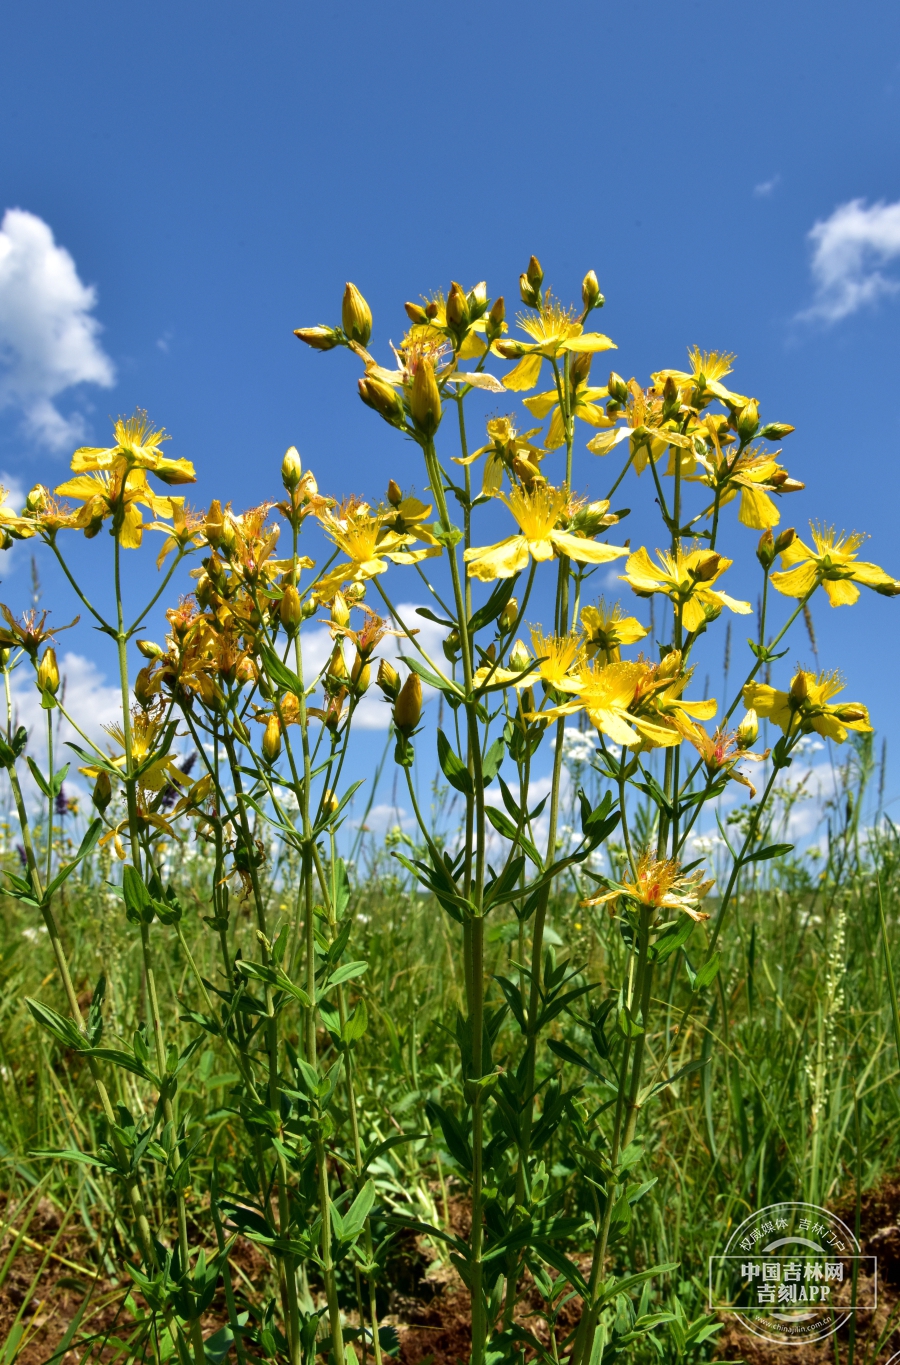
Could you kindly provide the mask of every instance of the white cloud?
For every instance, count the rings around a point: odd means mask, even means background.
[[[884,274],[881,268],[900,256],[900,201],[892,203],[879,202],[868,207],[863,199],[855,199],[839,206],[828,218],[817,222],[808,234],[814,246],[811,266],[815,288],[815,303],[800,316],[835,322],[886,295],[900,291],[900,280]]]
[[[779,184],[781,177],[779,173],[768,180],[755,184],[753,193],[757,197],[766,197],[770,196]]]
[[[20,209],[7,209],[0,226],[0,407],[15,407],[23,414],[28,433],[51,449],[60,449],[77,441],[83,432],[80,415],[65,417],[53,401],[69,388],[86,382],[109,388],[115,381],[114,365],[99,343],[100,324],[92,314],[97,302],[95,289],[82,283],[71,254],[55,242],[51,228],[37,216]]]

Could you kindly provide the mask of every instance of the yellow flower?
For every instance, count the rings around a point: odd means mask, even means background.
[[[678,550],[674,556],[668,552],[656,550],[661,568],[654,566],[646,549],[642,548],[628,558],[624,579],[639,596],[650,596],[656,593],[665,595],[681,610],[682,624],[687,631],[694,632],[705,622],[718,616],[724,606],[739,614],[748,614],[752,611],[750,603],[733,599],[726,594],[715,590],[711,586],[730,566],[732,561],[709,549],[696,549],[686,552]]]
[[[693,674],[693,669],[682,672],[682,651],[675,650],[667,654],[659,664],[650,666],[649,675],[638,687],[633,708],[635,721],[644,737],[646,747],[674,747],[686,738],[691,740],[697,729],[696,720],[711,720],[717,712],[717,703],[714,698],[691,702],[684,700],[682,694]]]
[[[692,453],[692,443],[690,437],[680,432],[676,419],[664,415],[662,398],[651,389],[645,392],[633,377],[627,384],[628,397],[620,411],[612,405],[608,406],[605,424],[612,427],[620,415],[624,420],[626,425],[602,432],[587,443],[587,449],[596,455],[605,456],[627,438],[634,468],[639,476],[651,460],[656,463],[671,445]]]
[[[74,452],[71,464],[72,472],[110,471],[119,466],[129,469],[139,468],[149,470],[168,485],[196,482],[193,465],[188,460],[169,460],[162,455],[161,447],[163,442],[170,439],[164,430],[152,430],[145,411],[137,410],[130,418],[118,418],[114,424],[115,444],[109,448],[80,448]]]
[[[704,352],[695,346],[689,349],[688,354],[691,370],[687,372],[678,370],[664,370],[652,375],[655,384],[661,388],[670,377],[685,394],[691,407],[699,409],[706,406],[715,398],[732,407],[743,408],[749,401],[747,397],[728,390],[720,381],[731,372],[735,354],[714,351]]]
[[[748,788],[752,799],[756,794],[756,790],[746,775],[736,769],[736,764],[744,759],[757,762],[763,761],[769,755],[769,749],[763,754],[750,753],[742,746],[740,729],[730,734],[719,728],[712,737],[698,725],[688,737],[702,758],[711,781],[721,778],[734,781]]]
[[[531,438],[540,432],[539,427],[519,434],[511,415],[487,420],[486,427],[489,443],[479,448],[466,457],[451,457],[454,463],[469,465],[483,455],[487,455],[482,482],[482,493],[493,496],[501,488],[504,469],[509,473],[511,482],[514,478],[529,488],[537,481],[544,481],[539,469],[545,450],[531,443]]]
[[[565,687],[570,671],[583,661],[584,641],[580,635],[574,634],[563,636],[545,635],[539,627],[531,628],[531,643],[535,658],[541,661],[536,670],[531,672],[527,678],[530,685],[539,677],[549,688],[558,690]]]
[[[40,646],[46,641],[51,640],[63,630],[70,629],[81,618],[77,617],[66,626],[45,629],[45,623],[49,612],[45,610],[38,619],[37,610],[31,609],[24,612],[20,620],[16,619],[5,604],[0,604],[0,611],[6,622],[6,627],[0,626],[0,648],[11,649],[20,647],[34,659]]]
[[[162,523],[154,522],[149,524],[148,529],[159,530],[167,534],[167,538],[157,558],[157,569],[161,567],[168,554],[177,549],[184,549],[191,543],[197,548],[205,543],[203,531],[206,520],[206,514],[186,509],[182,498],[171,498],[173,525],[169,526]]]
[[[55,491],[57,495],[76,498],[84,504],[83,513],[77,524],[82,524],[86,535],[90,538],[97,534],[104,520],[113,518],[112,532],[117,535],[122,547],[128,549],[139,548],[142,542],[143,521],[139,508],[143,506],[159,516],[171,519],[174,514],[174,504],[184,500],[156,495],[150,487],[144,467],[128,468],[121,460],[109,470],[101,469],[96,472],[81,474],[57,487]]]
[[[563,556],[585,563],[597,564],[611,561],[628,553],[627,549],[598,543],[556,528],[570,505],[568,489],[539,484],[530,489],[513,488],[509,495],[500,494],[520,527],[520,534],[488,547],[472,547],[464,552],[469,575],[483,581],[512,577],[527,565],[530,557],[539,562]]]
[[[683,874],[678,861],[658,859],[650,850],[641,855],[636,874],[626,873],[624,880],[609,891],[583,901],[584,906],[610,902],[610,914],[614,913],[617,900],[622,897],[654,913],[668,909],[683,912],[697,921],[710,917],[698,907],[714,883],[713,879],[704,881],[702,871],[697,870],[688,875]]]
[[[844,684],[838,672],[814,674],[800,669],[792,681],[790,692],[784,692],[767,685],[751,682],[743,687],[743,699],[746,706],[755,710],[759,716],[770,720],[786,734],[815,732],[838,743],[845,742],[849,730],[866,733],[872,732],[867,707],[856,703],[830,704],[830,698],[843,690]]]
[[[517,320],[521,329],[534,339],[531,343],[509,340],[494,341],[492,348],[496,353],[508,359],[519,359],[519,363],[503,380],[505,388],[518,391],[532,389],[537,382],[543,359],[554,359],[566,352],[593,353],[617,348],[610,338],[600,333],[585,333],[574,309],[567,309],[551,296],[548,289],[539,312],[518,315]]]
[[[572,369],[570,381],[570,400],[572,416],[594,427],[608,427],[611,423],[599,401],[608,397],[608,387],[593,387],[589,385],[590,354],[577,359]],[[535,418],[543,421],[551,411],[552,417],[545,444],[548,451],[559,448],[565,440],[565,427],[559,403],[559,395],[555,388],[522,401]]]
[[[633,644],[646,636],[647,631],[636,618],[624,616],[619,602],[608,607],[602,597],[596,607],[588,606],[582,610],[580,619],[587,638],[586,646],[589,657],[602,655],[605,663],[619,662],[621,646]]]
[[[393,513],[372,513],[368,504],[357,499],[349,499],[334,512],[324,510],[320,515],[321,523],[332,542],[347,556],[349,562],[334,567],[316,586],[315,595],[321,601],[329,601],[343,583],[366,581],[387,570],[389,560],[395,563],[410,564],[441,553],[440,543],[410,552],[404,548],[413,542],[413,534],[397,534],[387,523]]]
[[[810,523],[814,550],[797,537],[781,554],[782,571],[771,574],[772,585],[782,594],[796,598],[803,598],[821,582],[833,607],[852,604],[858,599],[860,593],[855,583],[860,583],[885,596],[894,596],[900,593],[900,583],[875,564],[856,560],[856,553],[867,537],[859,533],[836,535],[834,528],[815,525]]]
[[[724,506],[740,493],[739,522],[753,529],[764,530],[780,524],[780,513],[769,494],[781,495],[801,490],[806,486],[802,482],[790,478],[785,469],[779,465],[775,456],[758,447],[751,447],[737,457],[730,458],[723,452],[715,429],[708,426],[712,439],[709,447],[703,454],[695,442],[695,457],[705,472],[698,475],[686,475],[691,481],[704,483],[714,491],[719,490],[719,506]],[[713,503],[703,515],[710,515],[715,507]]]

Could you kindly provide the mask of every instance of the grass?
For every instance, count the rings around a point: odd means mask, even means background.
[[[707,1262],[747,1213],[779,1200],[801,1200],[843,1210],[851,1222],[866,1191],[881,1188],[900,1165],[900,1101],[896,1016],[883,936],[896,945],[900,912],[900,835],[889,822],[861,826],[868,751],[861,748],[837,775],[836,794],[826,812],[826,855],[782,860],[741,887],[733,918],[720,943],[724,964],[674,1049],[670,1074],[692,1059],[704,1065],[666,1088],[648,1106],[636,1179],[652,1183],[636,1216],[621,1227],[613,1258],[619,1268],[678,1262],[678,1271],[656,1281],[646,1306],[675,1312],[702,1337]],[[100,1138],[87,1065],[35,1024],[23,1001],[29,995],[63,1008],[48,940],[18,901],[3,901],[0,958],[0,1229],[0,1362],[77,1359],[129,1360],[145,1351],[147,1309],[123,1269],[130,1243],[117,1184],[96,1167],[37,1158],[35,1151],[92,1148]],[[443,1285],[430,1310],[439,1323],[466,1310],[446,1248],[437,1237],[387,1234],[392,1211],[450,1231],[467,1213],[451,1142],[424,1138],[387,1145],[392,1136],[432,1133],[437,1103],[451,1108],[464,1100],[455,1030],[464,987],[444,912],[410,883],[390,853],[406,836],[395,830],[385,841],[363,840],[350,867],[356,951],[371,964],[354,993],[364,999],[370,1028],[357,1047],[354,1080],[362,1144],[385,1144],[371,1168],[377,1187],[376,1243],[384,1245],[377,1287],[379,1313],[402,1325]],[[140,938],[125,917],[101,854],[66,884],[59,912],[77,990],[85,1006],[100,974],[107,977],[107,1036],[131,1041],[148,1017]],[[190,1221],[209,1209],[211,1193],[255,1181],[244,1129],[229,1106],[235,1065],[215,1039],[206,1039],[194,1052],[176,1093],[176,1116],[196,1144],[185,1202]],[[201,920],[211,897],[211,866],[199,844],[183,847],[170,872],[187,907],[183,946],[173,930],[157,929],[157,989],[169,1039],[181,1050],[198,1034],[185,1013],[199,1007],[188,950],[204,978],[220,983],[219,941]],[[537,1078],[546,1105],[557,1077],[573,1092],[564,1118],[543,1151],[543,1179],[567,1192],[565,1214],[590,1197],[586,1182],[571,1182],[581,1119],[604,1100],[601,1081],[570,1059],[563,1047],[542,1057]],[[621,937],[602,907],[584,911],[574,884],[555,893],[548,918],[553,953],[580,964],[601,989],[620,978]],[[232,1245],[229,1276],[218,1288],[204,1319],[207,1359],[228,1348],[226,1292],[239,1310],[262,1316],[278,1291],[261,1256],[239,1238]],[[743,1348],[722,1331],[692,1342],[679,1354],[677,1330],[642,1339],[631,1360],[737,1360]],[[650,1068],[671,1040],[690,987],[677,953],[674,967],[658,977],[659,1031],[649,1038]],[[521,946],[516,923],[491,927],[487,976],[515,975]],[[894,1319],[882,1318],[885,1352],[861,1322],[855,1344],[830,1342],[825,1359],[883,1360]],[[273,923],[292,915],[281,888],[290,884],[290,866],[271,866],[265,892]],[[566,1035],[598,1071],[602,1068],[584,1014],[567,1025]],[[146,1100],[127,1072],[116,1070],[117,1101],[146,1119]],[[495,1060],[515,1067],[519,1035],[507,1017],[494,1040]],[[338,1266],[340,1299],[348,1323],[356,1320],[359,1286],[345,1263]],[[252,955],[255,931],[248,911],[232,914],[233,947]],[[158,1183],[147,1187],[160,1223],[173,1218],[160,1167]],[[400,1334],[403,1358],[417,1360],[424,1351],[422,1331]],[[321,1299],[313,1267],[302,1280],[310,1307]],[[335,1162],[336,1202],[353,1181]],[[496,983],[487,994],[488,1010],[504,1003]],[[575,1241],[568,1252],[576,1261],[591,1249]],[[786,790],[778,818],[787,819],[793,798]],[[329,1036],[321,1030],[322,1067],[328,1064]],[[560,1307],[560,1332],[574,1310]],[[533,1321],[544,1344],[554,1334]]]

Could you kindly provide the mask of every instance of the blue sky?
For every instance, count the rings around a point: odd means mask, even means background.
[[[173,433],[171,453],[196,462],[200,503],[217,495],[245,506],[275,492],[281,453],[293,442],[330,492],[381,496],[388,476],[422,486],[414,452],[357,401],[353,357],[312,355],[291,336],[296,325],[338,320],[344,280],[354,279],[374,309],[376,347],[403,333],[402,301],[458,279],[516,300],[516,278],[533,251],[562,297],[576,297],[584,270],[594,267],[608,301],[599,325],[619,343],[614,364],[626,377],[681,364],[688,344],[737,351],[734,387],[760,397],[763,419],[794,422],[784,461],[808,489],[783,506],[783,526],[813,516],[872,533],[869,555],[900,576],[896,515],[900,418],[894,398],[900,321],[900,9],[889,3],[627,4],[490,4],[446,9],[420,4],[111,4],[40,3],[8,11],[0,111],[0,211],[13,210],[0,235],[0,467],[22,487],[62,479],[73,444],[105,440],[108,416],[142,406]],[[868,702],[879,733],[900,749],[893,701],[899,604],[867,593],[854,609],[815,608],[820,661],[847,673],[847,696]],[[28,552],[2,562],[2,599],[18,609],[28,601]],[[9,284],[9,253],[32,253],[26,283]],[[48,566],[45,599],[65,621],[67,604]],[[582,482],[599,495],[608,477],[583,455]],[[99,659],[98,637],[85,630],[67,645]],[[98,546],[77,546],[76,556],[98,574]],[[750,554],[754,533],[733,526],[740,556]],[[802,638],[785,664],[810,652]],[[68,276],[53,243],[71,254]]]

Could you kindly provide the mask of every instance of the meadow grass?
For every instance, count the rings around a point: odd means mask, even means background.
[[[638,1180],[655,1182],[642,1203],[643,1217],[622,1228],[613,1259],[626,1267],[678,1262],[678,1271],[655,1284],[649,1307],[676,1312],[685,1324],[704,1320],[707,1259],[748,1212],[783,1199],[844,1209],[897,1168],[900,1143],[897,1040],[882,925],[896,944],[900,835],[888,821],[860,827],[869,752],[861,745],[838,775],[822,856],[785,859],[741,889],[723,946],[723,968],[674,1048],[670,1072],[692,1059],[705,1063],[649,1103]],[[4,1199],[0,1294],[26,1261],[30,1277],[5,1304],[0,1361],[49,1359],[67,1325],[78,1319],[65,1345],[82,1358],[125,1359],[141,1355],[141,1302],[123,1269],[131,1242],[119,1184],[94,1166],[41,1161],[34,1151],[94,1148],[100,1137],[87,1066],[36,1024],[23,1004],[27,995],[59,1004],[50,943],[18,901],[5,900],[0,964],[0,1153]],[[357,1048],[354,1079],[362,1144],[381,1143],[401,1133],[432,1134],[435,1102],[450,1108],[463,1101],[456,1030],[464,989],[444,913],[409,880],[391,854],[409,840],[397,827],[384,839],[360,836],[350,870],[357,949],[371,964],[356,993],[365,1000],[371,1028]],[[148,1018],[141,948],[100,855],[67,884],[60,915],[77,990],[86,1004],[99,975],[107,977],[108,1037],[132,1038]],[[196,1142],[186,1200],[188,1217],[254,1176],[245,1130],[228,1105],[237,1077],[232,1057],[214,1038],[195,1052],[177,1093],[177,1116]],[[157,988],[168,1034],[180,1049],[197,1033],[186,1012],[199,1006],[191,961],[212,984],[221,983],[217,940],[200,918],[211,897],[211,868],[201,845],[182,847],[170,870],[187,910],[183,941],[160,930]],[[451,1229],[466,1198],[453,1153],[439,1133],[384,1149],[370,1168],[377,1185],[376,1239],[392,1213]],[[622,938],[602,907],[584,910],[575,884],[554,894],[548,919],[552,952],[582,965],[601,987],[619,979]],[[579,1106],[595,1107],[604,1097],[597,1077],[568,1060],[562,1051],[542,1056],[538,1084],[575,1087],[578,1095],[542,1152],[547,1182],[576,1202],[590,1193],[571,1179]],[[448,1249],[437,1240],[405,1238],[386,1251],[378,1291],[381,1315],[397,1310],[398,1286],[408,1295],[429,1259],[448,1270]],[[678,963],[658,979],[659,1029],[649,1040],[650,1068],[668,1045],[690,987]],[[677,1335],[636,1343],[630,1359],[716,1360],[718,1333],[678,1350]],[[256,1307],[275,1291],[258,1264],[248,1273],[237,1258],[228,1288],[240,1312]],[[516,923],[493,929],[487,977],[514,975],[521,947]],[[274,863],[264,890],[273,922],[290,921],[290,866]],[[500,1025],[493,1052],[503,1066],[515,1067],[520,1037],[507,1018]],[[127,1072],[117,1071],[117,1100],[140,1117],[148,1101]],[[233,951],[252,952],[254,931],[249,912],[232,915]],[[345,1267],[338,1286],[347,1321],[355,1321],[360,1286]],[[227,1323],[223,1285],[205,1318],[207,1339]],[[50,1203],[61,1232],[29,1234],[30,1220]],[[580,1054],[596,1059],[589,1032],[574,1021],[565,1030]],[[160,1178],[153,1217],[163,1227],[174,1215]],[[313,1274],[302,1278],[309,1301],[319,1302],[322,1288]],[[871,1341],[855,1346],[855,1360],[878,1359]],[[335,1164],[336,1200],[353,1181]],[[568,1252],[576,1262],[591,1249],[574,1239]],[[504,1004],[496,984],[487,994],[488,1010]],[[125,1305],[114,1329],[108,1329],[111,1304]],[[328,1066],[329,1035],[321,1030],[322,1066]],[[85,1271],[101,1277],[91,1294]]]

